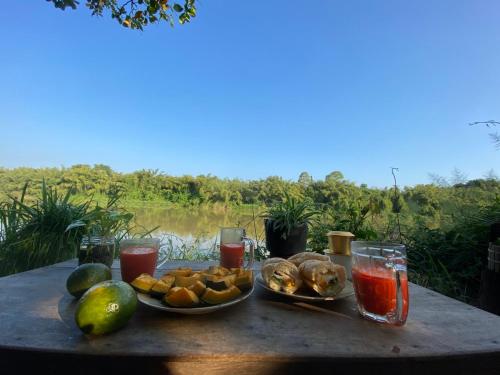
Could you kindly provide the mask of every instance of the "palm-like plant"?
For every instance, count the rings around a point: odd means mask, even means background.
[[[309,225],[315,215],[319,213],[310,202],[305,200],[299,201],[285,192],[285,199],[281,202],[279,202],[271,206],[266,212],[262,214],[262,217],[272,222],[273,228],[274,231],[282,233],[282,238],[285,239],[290,235],[293,230],[304,225]]]

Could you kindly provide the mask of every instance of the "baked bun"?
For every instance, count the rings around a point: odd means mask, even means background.
[[[282,291],[286,293],[293,294],[302,284],[298,269],[294,264],[284,259],[278,258],[270,258],[264,262],[261,271],[262,277],[268,287],[276,291]]]
[[[315,260],[326,261],[330,261],[330,260],[329,256],[313,252],[302,252],[294,255],[288,258],[287,260],[295,264],[297,267],[302,263],[307,260]]]
[[[346,278],[346,271],[344,267],[333,263],[329,261],[313,260],[306,260],[298,267],[300,275],[305,284],[322,296],[327,297],[331,297],[336,295],[344,289]]]

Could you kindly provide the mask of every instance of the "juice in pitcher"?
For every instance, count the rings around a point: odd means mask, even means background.
[[[120,263],[122,278],[123,281],[130,282],[134,280],[138,276],[143,273],[147,273],[153,276],[155,271],[158,258],[158,249],[151,247],[130,247],[120,251]]]
[[[399,325],[405,324],[408,315],[409,303],[408,282],[407,275],[406,254],[404,245],[398,244],[356,241],[352,242],[352,279],[360,314],[364,317],[378,322]]]
[[[138,238],[136,239],[127,239],[120,241],[120,265],[122,280],[126,282],[131,282],[142,273],[146,273],[153,276],[157,267],[161,266],[166,260],[166,255],[163,251],[160,261],[159,259],[160,249],[162,249],[159,239],[153,238]]]
[[[362,312],[382,316],[386,316],[397,310],[397,291],[396,282],[392,270],[377,268],[371,269],[352,269],[352,277],[359,308]],[[400,313],[405,321],[408,313],[408,284],[406,274],[400,276],[401,282],[402,305],[403,311]]]

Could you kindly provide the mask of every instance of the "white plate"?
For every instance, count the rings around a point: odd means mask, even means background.
[[[254,289],[252,285],[252,289],[242,294],[235,299],[228,302],[216,305],[207,305],[200,307],[170,307],[162,303],[160,299],[154,298],[146,294],[141,293],[137,293],[138,300],[142,303],[153,308],[164,311],[183,314],[190,315],[195,315],[211,313],[228,307],[236,304],[248,298],[252,293]]]
[[[257,281],[262,287],[271,292],[277,294],[301,301],[310,302],[317,302],[330,301],[337,300],[349,297],[354,295],[354,289],[352,283],[348,280],[346,280],[345,288],[337,295],[332,297],[323,297],[318,295],[311,291],[310,294],[304,294],[308,292],[301,289],[293,294],[286,293],[281,291],[276,291],[268,287],[262,278],[263,277],[259,274],[256,278]]]

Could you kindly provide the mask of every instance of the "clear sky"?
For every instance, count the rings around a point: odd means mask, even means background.
[[[104,163],[121,172],[150,168],[174,175],[210,173],[222,177],[259,178],[274,174],[296,180],[301,171],[308,171],[317,180],[338,169],[350,180],[375,186],[391,184],[390,166],[399,167],[401,185],[429,182],[428,173],[447,175],[456,167],[473,179],[493,168],[500,174],[500,155],[488,136],[489,128],[467,126],[470,121],[500,119],[500,4],[497,0],[383,1],[241,1],[199,0],[198,17],[190,24],[172,28],[165,24],[146,28],[144,32],[126,30],[109,17],[92,17],[83,5],[76,11],[55,9],[50,2],[38,1],[9,1],[0,12],[0,166],[68,166],[78,163]]]

